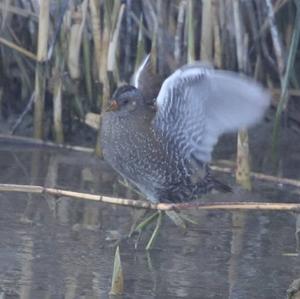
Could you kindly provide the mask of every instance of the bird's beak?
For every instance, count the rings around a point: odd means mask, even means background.
[[[116,100],[112,100],[109,106],[106,110],[106,112],[113,111],[114,111],[118,110],[119,106]]]

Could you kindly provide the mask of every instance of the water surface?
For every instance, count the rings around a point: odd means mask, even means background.
[[[133,240],[126,238],[134,218],[134,209],[63,197],[57,198],[47,195],[0,192],[0,297],[13,299],[22,298],[109,298],[112,271],[116,240],[120,238],[120,250],[125,280],[125,293],[123,298],[163,298],[167,299],[182,298],[196,299],[201,298],[268,299],[285,298],[287,288],[292,281],[300,277],[300,266],[295,233],[297,229],[297,214],[284,212],[244,212],[236,213],[217,211],[206,212],[193,211],[191,216],[198,221],[198,225],[190,225],[186,231],[176,226],[166,218],[153,250],[146,252],[144,247],[149,234],[145,233],[135,250]],[[1,146],[0,153],[0,183],[31,184],[99,194],[109,194],[137,198],[133,192],[118,184],[116,176],[105,163],[90,155],[73,152],[36,149],[25,147]],[[299,195],[298,190],[256,182],[256,192],[264,195],[270,201],[296,201]]]

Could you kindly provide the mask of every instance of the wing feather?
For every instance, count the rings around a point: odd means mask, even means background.
[[[145,103],[148,104],[153,105],[157,97],[161,87],[163,80],[161,76],[156,73],[152,64],[151,58],[151,54],[148,54],[143,61],[139,67],[134,75],[133,80],[133,85],[137,88],[142,92]]]
[[[155,128],[163,135],[171,141],[184,156],[188,160],[192,155],[203,161],[208,162],[211,158],[211,153],[220,135],[224,133],[238,130],[239,128],[252,126],[261,119],[270,103],[270,95],[262,86],[253,80],[233,72],[214,70],[198,63],[186,66],[178,70],[165,80],[162,86],[157,99],[157,113],[154,122]]]

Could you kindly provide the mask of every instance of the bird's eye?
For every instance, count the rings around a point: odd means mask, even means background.
[[[129,100],[127,99],[123,101],[124,106],[125,105],[129,103]]]

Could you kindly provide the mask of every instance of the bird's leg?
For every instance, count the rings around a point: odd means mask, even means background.
[[[186,229],[186,224],[184,220],[184,219],[179,212],[172,210],[168,211],[166,211],[166,214],[169,218],[175,225],[184,229]]]
[[[131,229],[129,235],[130,238],[135,232],[140,233],[150,224],[158,217],[158,212],[154,212],[149,216],[148,217],[143,219],[140,223],[136,225],[136,222],[137,224],[138,220],[136,220]],[[145,213],[138,218],[141,219],[145,214]]]
[[[145,249],[148,250],[150,250],[153,246],[158,235],[160,227],[161,227],[162,219],[165,214],[163,211],[158,211],[157,219],[155,228],[147,244]]]
[[[174,211],[171,212],[173,212],[177,214],[177,215],[183,223],[182,227],[185,228],[186,228],[186,222],[189,223],[196,225],[199,225],[199,223],[194,219],[187,215],[183,213],[179,213]],[[176,224],[179,226],[182,226],[180,225],[179,225],[172,219],[175,223]]]
[[[157,211],[151,214],[151,215],[144,219],[137,225],[138,221],[148,212],[143,211],[134,221],[132,225],[129,233],[129,237],[133,237],[133,234],[137,233],[137,237],[135,241],[135,248],[137,248],[140,239],[143,231],[156,219],[156,225],[154,230],[146,246],[146,250],[150,250],[154,244],[160,228],[162,220],[162,216],[166,214],[175,225],[180,227],[185,230],[187,226],[186,227],[186,222],[191,222],[189,223],[197,224],[196,222],[185,215],[183,215],[179,212],[169,210],[171,211]],[[127,187],[132,189],[132,185],[129,185],[127,181],[123,181],[122,184]],[[140,191],[133,189],[138,193]]]
[[[138,234],[137,238],[135,242],[135,248],[137,248],[139,240],[140,240],[142,233],[153,221],[158,218],[159,214],[158,210],[149,216],[145,218],[137,225],[136,226],[137,221],[133,224],[130,232],[129,237],[132,237],[133,234],[136,233]],[[145,215],[143,214],[141,218]]]
[[[198,224],[197,222],[189,218],[188,216],[180,214],[179,212],[173,211],[156,211],[146,218],[141,221],[138,225],[135,225],[136,223],[133,225],[130,233],[129,236],[130,238],[134,233],[138,233],[138,236],[135,243],[135,248],[137,248],[139,240],[140,240],[142,233],[146,228],[156,220],[156,225],[150,238],[146,246],[146,250],[150,250],[153,246],[158,235],[159,231],[162,221],[164,215],[167,215],[170,219],[175,225],[180,227],[185,230],[187,228],[186,223],[187,222],[193,223],[194,224]]]
[[[148,217],[143,220],[138,224],[137,225],[138,220],[142,218],[147,212],[143,211],[142,214],[138,215],[131,227],[129,234],[129,237],[132,237],[133,234],[136,233],[138,234],[137,238],[135,242],[135,248],[137,248],[140,239],[143,231],[156,219],[157,219],[157,223],[162,221],[158,219],[161,217],[160,212],[161,211],[157,211],[153,213]],[[127,180],[122,180],[124,181],[119,181],[120,184],[135,192],[142,197],[144,196],[135,188],[130,184],[129,184]],[[153,234],[155,233],[156,229],[156,227],[150,239],[150,240],[153,239],[152,243],[152,245],[154,241],[154,237]],[[156,234],[158,232],[159,228],[158,226]]]

